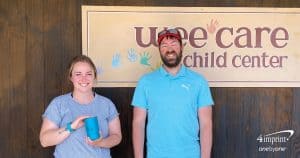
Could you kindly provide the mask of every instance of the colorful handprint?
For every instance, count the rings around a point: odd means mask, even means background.
[[[131,47],[128,51],[127,57],[130,62],[135,62],[137,60],[138,56],[134,49],[132,48]]]
[[[219,24],[217,20],[213,21],[215,20],[212,19],[209,26],[207,23],[207,29],[210,34],[213,34],[216,30]]]
[[[140,64],[148,66],[152,66],[149,64],[149,60],[150,60],[152,56],[147,52],[142,53],[144,54],[140,54],[141,58],[140,59]]]
[[[112,67],[115,68],[119,67],[121,64],[121,57],[120,53],[117,52],[113,55],[112,60]]]

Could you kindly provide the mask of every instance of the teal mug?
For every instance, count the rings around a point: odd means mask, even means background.
[[[95,117],[91,117],[84,119],[85,127],[87,135],[91,140],[95,140],[99,138],[100,138],[99,129],[98,120],[96,115]]]

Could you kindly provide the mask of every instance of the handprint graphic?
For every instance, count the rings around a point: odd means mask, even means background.
[[[96,67],[97,73],[97,75],[99,75],[103,74],[103,69],[101,65]]]
[[[112,67],[115,68],[119,67],[121,64],[120,57],[121,59],[121,57],[120,53],[117,52],[113,55],[112,60]]]
[[[130,62],[135,62],[137,60],[138,56],[134,49],[132,48],[131,47],[128,51],[127,57]]]
[[[149,60],[150,60],[152,56],[148,54],[150,53],[147,52],[142,53],[144,54],[140,54],[141,58],[140,59],[140,64],[148,66],[152,66],[149,64]]]
[[[219,24],[217,20],[213,21],[215,20],[212,19],[209,26],[207,23],[207,29],[210,34],[213,34],[216,30]]]

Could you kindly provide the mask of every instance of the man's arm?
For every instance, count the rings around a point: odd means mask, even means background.
[[[133,125],[132,133],[133,141],[134,157],[137,158],[143,158],[144,145],[145,131],[145,124],[147,113],[146,109],[141,108],[137,107],[134,107],[133,114],[133,120],[132,127]]]
[[[201,153],[201,158],[210,158],[212,145],[212,108],[211,106],[207,106],[198,109],[198,113],[200,128],[200,135]]]

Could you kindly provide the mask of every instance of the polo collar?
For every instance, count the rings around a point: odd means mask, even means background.
[[[168,76],[173,78],[182,77],[186,75],[186,67],[183,65],[181,65],[180,69],[176,75],[174,76],[167,72],[163,66],[160,66],[159,70],[162,75],[164,76]]]

